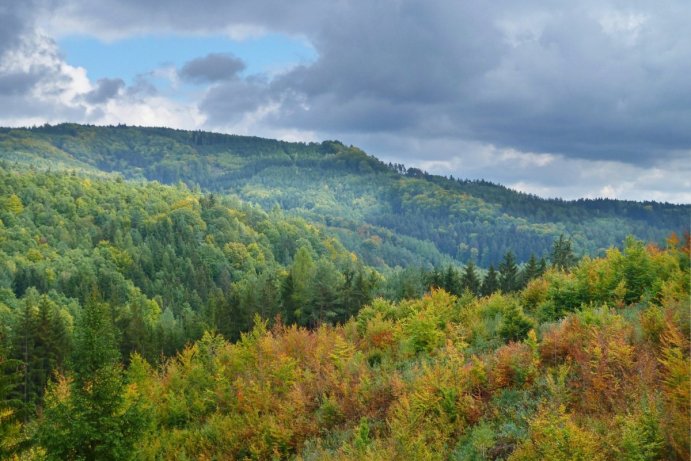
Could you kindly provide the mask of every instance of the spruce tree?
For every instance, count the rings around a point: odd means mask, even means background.
[[[577,259],[573,252],[571,239],[566,239],[562,233],[558,239],[554,241],[551,254],[552,267],[561,270],[568,272],[572,266],[576,265]]]
[[[461,294],[462,288],[457,271],[450,263],[444,273],[443,282],[443,288],[448,292],[457,296]]]
[[[538,276],[540,276],[544,275],[547,269],[547,263],[545,257],[541,257],[538,266]]]
[[[72,373],[67,380],[62,380],[49,388],[43,417],[40,423],[38,441],[47,451],[48,459],[55,460],[72,459],[95,460],[117,460],[129,458],[142,425],[142,418],[135,409],[125,408],[123,372],[109,308],[103,303],[89,302],[83,310],[75,335],[75,346],[72,358]]]
[[[529,282],[540,275],[539,272],[540,268],[537,259],[532,253],[529,260],[521,272],[520,275],[521,287],[525,287]]]
[[[60,315],[59,306],[45,295],[39,295],[35,288],[30,288],[18,311],[18,316],[14,325],[11,338],[13,347],[11,358],[20,364],[19,371],[21,378],[13,394],[14,398],[22,402],[19,414],[25,422],[32,417],[43,395],[44,390],[53,372],[57,370],[61,371],[69,350],[69,339],[66,327]]]
[[[512,252],[508,250],[499,266],[499,271],[500,275],[499,280],[500,287],[503,292],[508,293],[514,291],[518,288],[518,269],[515,258]]]
[[[461,281],[463,291],[464,290],[468,290],[475,295],[477,295],[480,293],[481,283],[476,271],[475,265],[472,260],[466,265]]]
[[[495,292],[499,289],[499,285],[498,276],[496,271],[493,265],[490,265],[489,269],[483,280],[481,288],[481,293],[483,296],[487,296]]]
[[[499,333],[505,341],[520,341],[524,339],[533,326],[532,321],[522,312],[521,307],[514,303],[510,303],[504,310],[502,323],[499,329]]]

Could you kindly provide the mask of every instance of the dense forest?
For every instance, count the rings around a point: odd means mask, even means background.
[[[650,202],[640,203],[605,199],[572,201],[546,200],[483,181],[458,180],[434,175],[398,164],[386,164],[360,150],[335,141],[307,144],[195,131],[120,126],[102,127],[63,124],[29,129],[0,129],[0,157],[9,163],[29,164],[40,169],[66,169],[96,174],[117,173],[126,179],[156,180],[168,184],[186,183],[189,188],[236,196],[245,202],[258,204],[268,211],[276,209],[323,225],[326,233],[339,239],[348,250],[355,252],[365,264],[380,268],[439,265],[472,261],[480,267],[497,266],[507,251],[513,251],[519,263],[527,262],[531,256],[548,257],[553,240],[562,234],[570,235],[577,255],[602,255],[611,245],[620,245],[627,235],[660,243],[672,232],[682,233],[687,227],[691,207]]]
[[[2,172],[0,244],[3,266],[0,311],[0,453],[1,459],[62,460],[179,459],[456,459],[461,460],[688,459],[690,398],[689,323],[690,241],[672,235],[662,247],[631,238],[599,258],[574,259],[568,238],[553,242],[550,260],[518,266],[511,252],[504,255],[498,270],[479,277],[472,264],[411,271],[425,296],[372,297],[375,291],[394,294],[396,283],[387,281],[310,223],[229,200],[196,195],[188,188],[93,179],[83,176],[18,170]]]
[[[0,130],[0,459],[19,460],[361,460],[689,460],[691,413],[691,238],[687,232],[690,206],[601,200],[568,202],[539,199],[482,181],[460,181],[381,162],[359,150],[336,142],[302,144],[209,133],[150,128],[66,126]]]

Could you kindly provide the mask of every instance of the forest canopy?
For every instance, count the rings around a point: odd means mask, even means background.
[[[101,127],[69,124],[29,129],[0,129],[0,158],[45,169],[71,169],[99,175],[116,173],[127,179],[145,179],[175,185],[182,181],[191,189],[236,196],[245,202],[258,204],[268,211],[276,208],[324,226],[329,235],[336,237],[366,264],[383,269],[388,268],[473,262],[480,267],[497,266],[507,251],[512,251],[519,263],[527,262],[533,253],[536,257],[548,256],[553,241],[562,234],[570,236],[576,255],[601,256],[608,247],[621,245],[627,235],[661,244],[671,232],[682,233],[688,226],[689,206],[604,199],[569,201],[539,198],[484,181],[447,178],[397,164],[386,164],[357,148],[334,140],[317,143],[293,143],[259,138],[205,132],[123,126]]]
[[[688,460],[691,401],[690,321],[691,237],[670,232],[687,224],[689,206],[600,200],[571,202],[539,199],[484,182],[454,180],[383,162],[336,141],[302,144],[178,130],[63,125],[0,131],[0,460],[337,459],[567,460],[584,459]]]

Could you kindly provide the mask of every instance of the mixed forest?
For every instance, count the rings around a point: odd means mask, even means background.
[[[166,129],[63,125],[0,131],[0,460],[273,460],[435,460],[688,460],[691,405],[691,241],[687,231],[690,206],[598,200],[571,202],[540,199],[485,182],[455,180],[380,162],[359,150],[336,142],[304,144]]]
[[[0,129],[0,157],[11,164],[26,164],[45,169],[71,170],[93,174],[117,174],[128,180],[153,180],[172,185],[182,182],[192,189],[234,196],[247,203],[259,204],[266,211],[277,209],[322,225],[328,234],[339,239],[347,249],[356,253],[368,265],[384,269],[389,268],[473,262],[481,267],[497,266],[507,251],[512,251],[519,263],[527,262],[533,253],[537,258],[548,257],[553,241],[562,234],[569,235],[577,254],[601,255],[611,246],[620,246],[628,234],[645,241],[661,242],[671,233],[686,230],[691,207],[653,202],[642,203],[603,199],[570,201],[546,200],[483,181],[462,180],[432,175],[418,169],[382,162],[359,149],[336,141],[317,143],[291,143],[267,139],[194,131],[122,126],[104,127],[63,124],[29,129]]]

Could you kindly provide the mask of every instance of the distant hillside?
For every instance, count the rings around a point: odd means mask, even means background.
[[[175,187],[148,182],[141,184],[89,178],[77,175],[4,169],[0,164],[0,343],[3,337],[6,309],[32,293],[50,294],[60,303],[85,304],[97,297],[117,306],[117,320],[127,336],[130,327],[152,340],[146,351],[150,359],[162,352],[171,353],[210,328],[234,339],[251,326],[254,313],[271,320],[277,315],[289,322],[312,326],[319,321],[345,321],[370,299],[376,276],[338,242],[307,221],[278,212],[266,213],[256,206],[239,203],[238,199],[198,195],[182,184]],[[129,344],[124,346],[125,355],[143,345]],[[312,275],[317,270],[327,287]]]
[[[206,191],[235,195],[245,201],[256,203],[269,210],[279,207],[285,211],[322,224],[348,248],[362,256],[365,263],[381,267],[438,264],[473,260],[481,266],[496,265],[507,250],[513,250],[519,261],[526,261],[533,253],[539,256],[548,255],[553,240],[563,233],[571,237],[577,254],[599,254],[607,247],[619,244],[629,233],[645,241],[660,241],[672,232],[682,232],[688,229],[691,206],[611,200],[546,200],[483,181],[456,180],[427,174],[417,169],[384,163],[354,147],[348,147],[337,141],[317,143],[292,143],[260,138],[161,128],[103,127],[63,124],[29,129],[0,129],[0,157],[3,161],[34,165],[41,169],[75,169],[95,174],[119,172],[126,179],[147,179],[172,184],[180,182]]]

